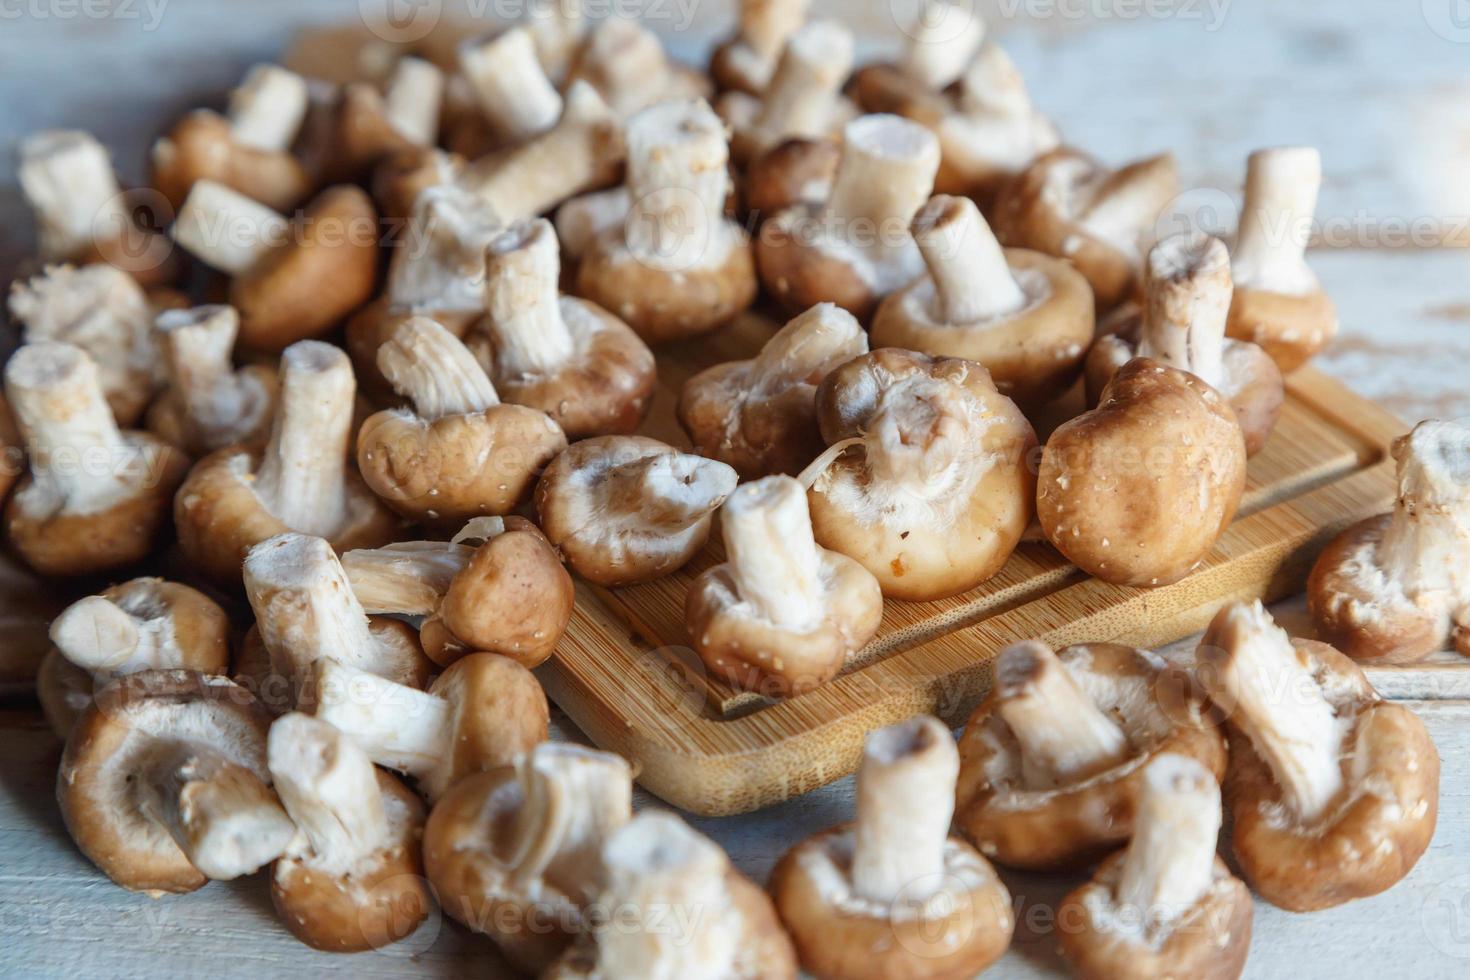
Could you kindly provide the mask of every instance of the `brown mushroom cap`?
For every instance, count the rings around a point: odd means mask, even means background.
[[[89,672],[69,662],[57,648],[53,647],[44,654],[34,676],[34,692],[47,722],[58,739],[64,743],[78,719],[94,701],[95,682]]]
[[[960,743],[961,766],[957,795],[956,826],[982,853],[998,863],[1017,868],[1044,870],[1074,867],[1094,859],[1129,838],[1142,772],[1150,760],[1165,752],[1195,758],[1218,778],[1226,771],[1225,743],[1188,676],[1144,651],[1113,644],[1092,644],[1064,649],[1055,655],[1076,686],[1121,729],[1126,742],[1124,758],[1074,780],[1028,778],[1026,760],[1015,732],[998,712],[1008,689],[1005,676],[967,722]]]
[[[212,846],[242,858],[260,855],[262,864],[281,853],[294,831],[270,792],[264,745],[269,718],[249,694],[226,679],[177,670],[142,672],[122,677],[98,693],[96,703],[78,719],[63,755],[58,775],[57,796],[66,827],[83,853],[120,886],[136,891],[185,893],[201,887],[208,879],[188,858],[166,826],[167,808],[179,805],[176,820],[186,823],[211,817]],[[262,810],[278,812],[278,819],[268,822],[249,812],[233,827],[229,811],[218,808],[216,792],[227,802],[251,795]],[[164,799],[147,803],[139,787],[159,780],[177,781],[159,793],[177,793],[177,803]]]
[[[739,482],[736,472],[725,464],[678,451],[654,439],[635,436],[612,436],[586,440],[572,446],[549,466],[536,487],[537,514],[549,540],[581,576],[606,587],[620,587],[659,578],[680,568],[706,545],[715,512]]]
[[[824,438],[835,446],[845,440],[863,451],[846,451],[817,473],[808,497],[817,543],[855,559],[877,578],[886,596],[924,602],[967,591],[997,573],[1015,548],[1033,517],[1036,481],[1027,463],[1037,438],[1017,406],[998,392],[983,367],[972,362],[888,348],[857,357],[830,373],[819,389],[817,403]]]
[[[152,183],[176,211],[181,207],[193,186],[201,180],[215,181],[278,211],[286,212],[297,206],[309,194],[311,182],[302,164],[287,151],[261,149],[237,144],[232,137],[230,121],[210,110],[196,110],[183,117],[165,138],[154,144],[151,155]]]
[[[1038,480],[1038,516],[1049,541],[1072,562],[1102,580],[1120,585],[1157,586],[1178,581],[1209,553],[1234,516],[1246,484],[1246,444],[1233,410],[1220,394],[1193,375],[1138,357],[1119,370],[1105,389],[1099,407],[1057,428],[1044,448]]]
[[[1285,374],[1295,371],[1328,345],[1339,331],[1339,317],[1335,305],[1327,294],[1320,290],[1303,295],[1292,295],[1262,290],[1239,284],[1234,293],[1227,329],[1232,338],[1258,345],[1269,354]]]
[[[409,218],[420,195],[425,189],[451,183],[463,169],[466,161],[462,156],[434,147],[413,146],[387,156],[374,169],[370,186],[372,198],[381,216],[389,220],[404,220]]]
[[[749,214],[763,219],[799,205],[815,205],[829,198],[841,157],[841,144],[829,139],[789,139],[753,159],[747,168],[741,187],[744,207]]]

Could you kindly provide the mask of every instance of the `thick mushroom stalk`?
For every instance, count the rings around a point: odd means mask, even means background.
[[[853,889],[863,898],[888,905],[900,900],[922,902],[944,886],[946,848],[955,802],[954,789],[959,769],[959,755],[952,736],[936,718],[924,717],[877,731],[868,737],[857,779],[857,810],[852,868]]]
[[[958,80],[973,60],[984,39],[985,24],[972,2],[952,2],[948,0],[924,0],[916,20],[907,30],[908,39],[899,67],[907,75],[932,90],[942,90]]]
[[[1173,192],[1176,163],[1171,155],[1162,155],[1134,163],[1115,171],[1102,174],[1081,189],[1076,221],[1081,229],[1112,247],[1136,265],[1142,262],[1141,250],[1144,230],[1152,227]]]
[[[820,304],[795,317],[767,341],[750,364],[748,376],[751,382],[751,393],[744,401],[759,401],[789,390],[797,385],[826,377],[831,371],[854,357],[866,352],[866,339],[861,326],[854,317],[833,304]]]
[[[1462,614],[1470,604],[1470,478],[1470,428],[1456,422],[1424,422],[1396,444],[1394,454],[1398,464],[1399,497],[1378,549],[1378,560],[1386,575],[1411,597],[1446,593]]]
[[[477,312],[481,306],[484,274],[483,259],[485,246],[504,228],[494,209],[474,194],[451,185],[426,188],[414,201],[407,240],[400,243],[389,267],[387,293],[393,307],[440,312]]]
[[[1275,624],[1259,602],[1252,605],[1236,604],[1218,618],[1199,648],[1199,678],[1214,701],[1229,712],[1232,723],[1247,735],[1252,747],[1266,763],[1282,789],[1284,803],[1293,815],[1308,824],[1323,816],[1342,791],[1344,782],[1340,761],[1344,734],[1335,716],[1334,709],[1292,645],[1290,637]]]
[[[806,18],[810,0],[741,0],[739,14],[739,40],[758,58],[773,64],[787,42],[800,29]]]
[[[449,700],[390,681],[335,659],[322,658],[313,667],[319,697],[313,716],[342,730],[377,763],[398,770],[423,782],[432,778],[449,750],[455,710]]]
[[[495,355],[497,369],[512,373],[529,375],[555,372],[569,361],[575,352],[575,341],[563,317],[559,295],[560,253],[557,239],[551,225],[543,220],[514,227],[490,242],[485,253],[485,308],[496,339]]]
[[[479,413],[498,405],[500,401],[492,383],[470,351],[442,325],[426,317],[414,317],[397,328],[390,339],[380,347],[377,357],[378,366],[395,391],[413,401],[416,416],[428,420]]]
[[[473,89],[480,107],[499,138],[508,143],[518,143],[550,129],[562,115],[563,101],[539,61],[532,31],[526,27],[517,27],[479,45],[467,45],[459,51],[460,68]]]
[[[274,721],[267,740],[268,766],[282,803],[303,835],[310,852],[312,866],[328,874],[345,875],[364,860],[389,846],[389,826],[374,766],[363,750],[342,731],[320,720],[294,712]]]
[[[833,129],[834,111],[841,87],[850,74],[854,56],[854,40],[850,31],[834,21],[815,21],[798,30],[787,43],[751,128],[754,143],[750,153],[762,152],[787,139],[813,139],[826,136]]]
[[[1222,241],[1202,233],[1185,233],[1167,238],[1152,249],[1148,257],[1147,304],[1137,353],[1191,373],[1213,387],[1223,390],[1227,383],[1224,355],[1226,325],[1233,291],[1229,253]]]
[[[160,610],[136,607],[136,601],[123,605],[104,595],[86,596],[72,604],[51,623],[50,638],[70,663],[96,674],[113,673],[126,674],[142,669],[186,666],[176,644],[173,617]]]
[[[474,551],[472,547],[454,542],[425,541],[396,543],[383,548],[353,550],[342,556],[342,565],[357,601],[373,614],[392,614],[408,616],[430,616],[436,612],[457,576],[468,567]],[[501,518],[485,518],[480,521],[503,523]]]
[[[940,195],[933,198],[914,217],[911,230],[935,283],[936,321],[957,324],[976,323],[1017,313],[1031,302],[1009,267],[1005,254],[978,208],[970,199]]]
[[[177,400],[181,433],[188,444],[212,450],[242,442],[260,430],[275,405],[273,393],[258,374],[236,373],[232,360],[239,327],[239,314],[230,306],[205,306],[192,309],[166,311],[157,317],[155,329],[167,364],[171,396]]]
[[[626,225],[627,247],[636,260],[656,269],[672,273],[699,267],[719,267],[738,237],[728,233],[724,210],[729,181],[727,166],[729,150],[722,122],[704,102],[667,102],[639,113],[628,123],[628,185],[632,206]]]
[[[213,268],[231,276],[238,276],[257,265],[271,251],[286,244],[289,237],[289,222],[283,215],[221,184],[206,179],[195,183],[177,216],[171,231],[173,238],[191,254]]]
[[[804,486],[790,477],[771,477],[740,487],[725,504],[721,512],[722,529],[732,577],[739,595],[753,607],[758,616],[778,627],[797,630],[811,627],[822,615],[821,561],[813,534]]]
[[[288,527],[305,534],[328,536],[336,534],[347,520],[348,496],[346,485],[348,452],[351,439],[356,385],[349,358],[339,348],[317,341],[301,341],[286,349],[281,358],[280,396],[271,434],[260,463],[254,485],[255,493],[271,514]]]
[[[941,155],[937,141],[926,129],[897,116],[879,114],[861,117],[845,127],[844,152],[828,204],[828,219],[842,237],[851,238],[859,249],[866,240],[869,251],[882,252],[906,245],[910,241],[909,227],[915,214],[928,201]]]
[[[21,143],[18,180],[36,217],[40,239],[40,257],[44,262],[60,261],[89,252],[94,247],[98,232],[103,229],[123,230],[130,224],[121,200],[121,195],[107,150],[89,134],[81,131],[56,130],[36,133]]]
[[[1318,288],[1318,279],[1304,260],[1322,177],[1320,152],[1310,147],[1288,147],[1257,151],[1249,157],[1244,201],[1233,259],[1234,280],[1241,286],[1289,295],[1309,294]]]
[[[286,151],[295,140],[307,113],[310,101],[307,83],[302,77],[277,65],[261,64],[252,68],[239,86],[231,92],[228,109],[231,138],[236,144],[266,151]]]
[[[682,452],[648,456],[615,466],[606,473],[604,479],[607,507],[612,513],[638,517],[652,525],[671,531],[680,531],[705,518],[721,506],[735,488],[737,476],[730,467],[704,457]]]
[[[385,117],[395,132],[416,146],[433,147],[439,128],[440,114],[446,82],[444,74],[437,66],[421,58],[406,57],[400,59],[383,94]]]
[[[1099,710],[1051,650],[1042,643],[1026,642],[1006,648],[996,660],[997,710],[1021,746],[1023,781],[1030,787],[1062,786],[1083,780],[1120,764],[1130,753],[1127,738],[1117,724]]]
[[[1132,837],[1123,860],[1116,888],[1116,902],[1154,927],[1171,925],[1198,905],[1211,889],[1215,873],[1216,849],[1222,816],[1220,787],[1212,773],[1193,758],[1164,753],[1153,760],[1144,770]]]

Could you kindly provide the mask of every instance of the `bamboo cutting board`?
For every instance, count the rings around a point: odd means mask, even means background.
[[[1289,379],[1286,409],[1267,447],[1252,461],[1242,511],[1202,567],[1176,585],[1150,590],[1110,586],[1080,572],[1044,543],[1024,543],[998,576],[966,595],[928,604],[888,600],[879,634],[831,684],[787,702],[774,702],[740,692],[708,674],[688,644],[682,613],[687,586],[699,573],[724,559],[717,539],[678,575],[627,589],[607,590],[580,583],[576,612],[556,657],[539,671],[549,695],[599,746],[626,756],[640,767],[643,787],[673,805],[708,817],[749,812],[823,786],[855,770],[867,731],[927,711],[958,725],[989,688],[992,657],[1014,640],[1036,638],[1055,645],[1112,640],[1154,647],[1196,632],[1229,600],[1261,598],[1269,602],[1300,591],[1315,557],[1330,538],[1352,522],[1388,508],[1395,492],[1389,445],[1406,428],[1397,419],[1309,367]],[[685,378],[715,363],[751,356],[775,328],[753,315],[711,338],[660,352],[660,391],[644,433],[678,445],[689,445],[673,420],[673,405]]]

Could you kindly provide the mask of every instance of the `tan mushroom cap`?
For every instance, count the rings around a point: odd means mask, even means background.
[[[379,225],[376,211],[366,193],[353,186],[333,186],[319,193],[290,225],[286,244],[272,249],[231,283],[230,301],[241,314],[240,341],[244,346],[263,351],[280,351],[298,341],[326,333],[371,299],[377,280]]]
[[[1040,747],[1077,767],[1075,774],[1056,773],[1028,758],[1014,730],[1001,713],[1006,702],[1017,699],[1037,675],[1038,658],[1023,646],[1003,652],[997,664],[997,686],[967,722],[960,743],[961,766],[957,794],[956,827],[987,857],[1006,866],[1041,871],[1084,865],[1130,838],[1142,772],[1150,760],[1164,753],[1193,757],[1219,778],[1226,768],[1225,741],[1188,675],[1144,651],[1111,643],[1068,647],[1054,656],[1071,681],[1069,688],[1114,724],[1122,738],[1111,755],[1090,763],[1075,753],[1075,735],[1057,727],[1054,742]],[[1080,716],[1051,692],[1035,699],[1033,716],[1042,727]],[[1011,650],[1023,651],[1013,676],[1006,672]]]
[[[1107,583],[1145,587],[1171,584],[1186,575],[1207,555],[1232,521],[1246,485],[1245,439],[1231,407],[1219,393],[1191,374],[1163,366],[1148,358],[1135,358],[1118,371],[1105,389],[1098,408],[1062,425],[1044,447],[1038,481],[1038,516],[1049,541],[1070,561]]]
[[[290,211],[306,198],[311,188],[310,179],[300,161],[286,151],[261,149],[238,144],[233,140],[230,121],[210,110],[196,110],[183,117],[165,138],[154,144],[151,154],[152,173],[151,182],[175,210],[181,207],[193,186],[203,179],[217,182],[278,211]]]
[[[855,559],[876,577],[887,597],[927,602],[968,591],[1000,570],[1021,539],[1034,513],[1035,481],[1028,461],[1037,441],[1034,431],[1014,403],[999,393],[983,367],[972,362],[887,348],[858,357],[831,372],[818,390],[817,402],[823,435],[840,455],[816,473],[808,497],[817,543]]]
[[[35,697],[49,726],[59,740],[65,742],[77,720],[93,702],[96,685],[91,674],[71,663],[53,646],[43,655],[32,679]]]
[[[1241,604],[1223,609],[1201,640],[1197,674],[1211,697],[1226,713],[1231,758],[1223,792],[1234,818],[1233,851],[1244,875],[1257,895],[1278,906],[1297,913],[1325,909],[1384,892],[1404,878],[1428,848],[1437,823],[1440,782],[1440,756],[1421,719],[1408,708],[1382,700],[1354,661],[1324,643],[1285,637],[1257,604],[1253,613]],[[1285,711],[1297,714],[1311,694],[1325,706],[1323,731],[1330,745],[1301,740],[1294,744],[1325,759],[1323,771],[1310,773],[1331,792],[1320,813],[1306,818],[1276,774],[1274,758],[1286,765],[1300,765],[1301,759],[1278,754],[1275,739],[1292,739],[1272,718],[1255,716],[1250,705],[1235,701],[1227,682],[1231,663],[1251,647],[1257,663],[1285,663],[1292,674]],[[1259,745],[1262,730],[1269,731],[1272,742]],[[1304,687],[1293,682],[1297,675],[1309,681]]]
[[[743,206],[748,214],[764,219],[796,206],[817,204],[829,197],[842,154],[840,142],[828,139],[789,139],[753,159],[746,170],[741,187]]]
[[[735,471],[723,463],[679,451],[657,440],[636,436],[608,436],[576,443],[549,465],[538,484],[535,498],[538,517],[548,538],[579,575],[604,587],[619,587],[660,578],[686,565],[707,543],[715,512],[739,482]]]
[[[120,678],[98,693],[96,703],[79,717],[62,757],[57,783],[57,796],[65,826],[81,851],[115,882],[129,890],[156,893],[193,891],[207,882],[206,873],[191,863],[167,825],[174,821],[186,832],[205,831],[208,836],[198,843],[228,857],[259,867],[282,852],[295,831],[270,790],[264,747],[269,718],[249,694],[225,678],[177,670],[145,671]]]
[[[1232,338],[1258,345],[1270,355],[1284,373],[1291,373],[1329,345],[1339,330],[1339,316],[1335,305],[1325,291],[1319,290],[1301,296],[1266,291],[1242,285],[1235,290],[1227,331]]]

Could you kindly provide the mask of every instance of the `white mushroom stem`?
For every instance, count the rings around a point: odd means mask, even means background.
[[[1050,788],[1083,781],[1126,760],[1129,750],[1126,734],[1087,697],[1053,651],[1036,641],[1009,646],[996,660],[997,711],[1020,744],[1023,782],[1030,788]]]
[[[270,654],[273,669],[292,679],[300,692],[310,680],[309,667],[319,659],[330,658],[349,664],[360,664],[373,654],[375,646],[366,612],[355,597],[346,574],[330,545],[323,539],[301,534],[288,534],[272,538],[253,547],[243,561],[243,582],[263,644]]]
[[[289,223],[285,217],[270,208],[215,182],[202,180],[193,185],[175,220],[171,233],[176,242],[201,261],[221,272],[236,277],[254,266],[268,252],[287,243]]]
[[[752,363],[749,375],[756,396],[769,396],[784,391],[795,385],[823,378],[838,366],[867,352],[867,337],[858,321],[851,313],[831,303],[823,303],[815,306],[794,318],[765,343]]]
[[[613,467],[604,476],[602,484],[609,510],[617,513],[634,514],[653,525],[672,530],[686,528],[718,509],[734,490],[738,481],[737,473],[728,465],[696,455],[683,453],[666,453],[647,457]]]
[[[40,258],[47,262],[65,260],[89,251],[101,229],[124,230],[127,216],[107,150],[88,133],[77,131],[45,131],[32,135],[21,143],[18,180],[35,215],[40,235]]]
[[[581,260],[596,238],[605,232],[624,223],[631,209],[631,199],[625,185],[583,195],[568,201],[559,208],[555,216],[555,229],[565,255],[573,262]]]
[[[1090,190],[1077,216],[1078,225],[1088,233],[1137,263],[1141,261],[1142,242],[1177,192],[1176,164],[1171,154],[1164,154],[1130,164],[1097,180]]]
[[[479,105],[497,135],[509,142],[520,142],[547,130],[556,124],[563,111],[562,98],[550,81],[538,57],[532,33],[527,27],[517,27],[481,44],[466,44],[459,52],[459,67],[474,89]]]
[[[1007,316],[1025,308],[1030,300],[1011,272],[1004,252],[976,205],[969,199],[940,195],[930,200],[915,216],[911,229],[934,282],[940,321],[952,324],[970,324]]]
[[[753,127],[764,150],[788,138],[815,138],[824,136],[831,130],[836,99],[851,70],[854,56],[854,41],[850,31],[834,21],[815,21],[800,29],[788,42],[769,85]]]
[[[518,758],[514,766],[524,799],[512,823],[509,863],[512,881],[527,889],[542,880],[582,905],[593,900],[600,888],[600,854],[609,837],[631,819],[632,774],[628,763],[622,757],[569,744],[544,743]]]
[[[240,85],[231,94],[228,109],[232,139],[239,145],[267,151],[287,151],[297,137],[310,104],[308,85],[302,77],[277,65],[263,64],[252,68]]]
[[[987,116],[1020,117],[1032,111],[1032,104],[1022,76],[1009,55],[998,44],[990,43],[981,46],[979,52],[960,78],[959,104],[963,114],[971,116]]]
[[[882,392],[863,438],[867,465],[877,484],[901,489],[917,499],[941,498],[952,493],[961,460],[981,464],[973,450],[977,414],[956,386],[924,376],[916,376],[892,385]]]
[[[45,342],[23,345],[5,366],[5,394],[23,440],[36,490],[74,514],[96,513],[115,504],[124,492],[125,469],[134,461],[135,453],[120,433],[100,385],[96,364],[82,350],[67,344]]]
[[[741,0],[739,15],[739,38],[761,57],[774,60],[781,52],[788,39],[800,29],[806,19],[810,0]]]
[[[313,716],[338,728],[359,745],[374,762],[402,772],[422,782],[431,779],[442,765],[447,765],[455,706],[449,701],[331,659],[321,659],[314,666],[317,695]]]
[[[902,899],[921,902],[944,886],[945,852],[954,807],[960,757],[954,740],[943,724],[933,717],[921,717],[871,733],[866,742],[857,780],[855,836],[851,875],[855,892],[869,901],[890,904]]]
[[[499,404],[497,393],[484,370],[463,343],[439,323],[426,317],[414,317],[399,326],[377,352],[378,367],[397,393],[412,400],[418,417],[431,420],[453,415],[467,415],[482,412]]]
[[[939,144],[931,131],[915,123],[893,115],[877,114],[860,117],[847,125],[844,134],[844,151],[828,204],[828,216],[835,236],[856,241],[869,240],[873,251],[881,251],[906,243],[911,221],[930,196],[940,160]]]
[[[166,830],[196,869],[212,880],[230,880],[252,873],[281,855],[295,835],[295,827],[272,791],[252,770],[231,761],[211,747],[180,741],[164,741],[150,748],[142,777],[135,782],[137,806],[144,815]]]
[[[558,84],[562,82],[573,58],[584,40],[588,26],[584,0],[544,0],[531,6],[526,15],[526,23],[535,43],[538,57],[546,73]]]
[[[249,417],[257,417],[267,406],[251,399],[264,399],[264,393],[247,387],[235,372],[232,359],[239,322],[238,314],[232,307],[219,305],[163,312],[156,320],[156,331],[162,346],[172,391],[180,401],[186,427],[217,448],[240,434],[237,427]]]
[[[720,848],[670,813],[646,812],[636,817],[613,835],[602,854],[607,884],[600,903],[619,912],[617,918],[597,934],[597,975],[609,977],[637,977],[643,980],[718,980],[735,975],[734,960],[740,951],[741,923],[726,886],[728,859]]]
[[[727,167],[729,150],[723,123],[705,102],[665,102],[638,113],[628,124],[628,184],[632,207],[626,224],[628,249],[635,258],[655,268],[677,271],[722,262],[724,251],[711,246],[724,240],[724,209],[729,183]]]
[[[350,360],[341,349],[319,341],[301,341],[285,349],[280,360],[280,393],[270,438],[263,452],[254,484],[255,493],[272,515],[294,531],[322,536],[335,534],[346,519],[347,496],[345,484],[351,438],[356,386]]]
[[[759,616],[779,627],[800,629],[811,625],[822,613],[821,559],[813,534],[805,489],[791,477],[775,476],[739,486],[721,509],[722,528],[731,573],[739,598],[751,605]]]
[[[1322,178],[1320,153],[1311,147],[1288,147],[1257,151],[1249,158],[1244,202],[1234,255],[1235,279],[1239,285],[1291,295],[1307,294],[1317,289],[1317,280],[1305,259]]]
[[[1393,447],[1398,466],[1399,495],[1391,521],[1379,545],[1378,562],[1388,576],[1409,597],[1438,593],[1463,601],[1470,601],[1470,427],[1457,422],[1428,421],[1422,423]]]
[[[974,58],[984,39],[985,25],[973,1],[956,3],[945,0],[923,0],[916,20],[907,31],[908,39],[900,64],[903,72],[933,90],[942,90],[960,78]]]
[[[1257,754],[1265,761],[1281,788],[1286,809],[1308,824],[1324,814],[1343,788],[1340,761],[1344,742],[1331,704],[1295,650],[1288,635],[1275,624],[1260,603],[1231,605],[1214,623],[1198,648],[1199,676],[1214,702],[1228,712],[1229,721],[1245,733]]]
[[[406,237],[397,243],[390,265],[387,284],[387,296],[394,307],[452,312],[477,312],[482,306],[484,248],[504,227],[496,211],[475,194],[451,185],[427,187],[415,199]]]
[[[428,616],[436,612],[457,575],[467,567],[475,548],[450,542],[425,542],[396,543],[381,549],[365,549],[349,551],[340,559],[352,591],[368,615]]]
[[[549,221],[540,219],[515,225],[489,243],[485,256],[485,303],[487,328],[494,341],[496,369],[519,377],[556,373],[575,355],[575,341],[562,316],[559,291],[560,253],[557,237]]]
[[[1126,851],[1116,889],[1116,904],[1151,925],[1170,925],[1191,911],[1212,888],[1218,836],[1222,819],[1220,788],[1211,772],[1193,758],[1165,753],[1152,760],[1143,772],[1142,787],[1136,805],[1133,836]]]
[[[387,118],[396,131],[406,139],[417,146],[432,146],[438,134],[440,115],[447,83],[444,74],[437,66],[421,58],[405,57],[399,61],[385,91],[384,102]]]
[[[1222,242],[1201,232],[1185,232],[1163,240],[1148,255],[1147,299],[1138,354],[1188,372],[1218,389],[1226,381],[1223,357],[1225,333],[1233,291],[1228,250]]]
[[[619,115],[625,116],[665,99],[673,87],[667,55],[659,36],[630,17],[615,16],[602,21],[593,32],[579,56],[576,70],[595,86]]]
[[[374,765],[365,752],[340,730],[320,720],[294,712],[274,721],[267,742],[268,764],[277,792],[289,815],[306,838],[311,866],[330,874],[346,875],[363,859],[389,845],[389,827]]]
[[[52,623],[49,634],[52,641],[69,662],[95,674],[128,673],[145,669],[178,667],[181,659],[173,636],[172,619],[169,615],[139,616],[106,597],[94,594],[69,605]]]

